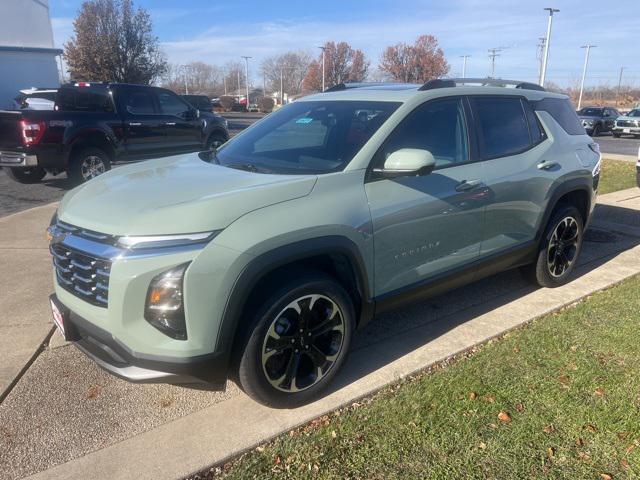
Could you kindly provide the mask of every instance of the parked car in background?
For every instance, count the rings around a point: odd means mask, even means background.
[[[377,312],[474,281],[509,268],[521,267],[527,279],[544,287],[558,287],[570,280],[595,203],[601,162],[598,145],[587,136],[567,97],[545,91],[539,85],[501,80],[442,80],[416,85],[339,86],[284,106],[208,155],[209,163],[190,155],[134,164],[108,173],[66,194],[49,228],[54,268],[55,293],[51,298],[54,318],[66,337],[109,372],[134,382],[204,383],[221,389],[230,375],[254,400],[276,407],[293,407],[316,399],[337,374],[346,359],[355,329],[365,326]]]
[[[57,92],[57,88],[32,88],[20,90],[19,94],[14,100],[14,109],[19,110],[27,109],[30,110],[53,110],[55,102],[55,96]]]
[[[602,133],[611,131],[614,127],[616,118],[620,115],[616,109],[607,107],[586,107],[577,112],[577,113],[587,134],[594,137]]]
[[[226,120],[210,112],[200,112],[170,90],[150,86],[110,83],[81,83],[62,85],[55,97],[55,108],[51,111],[0,111],[0,166],[6,168],[9,176],[20,183],[32,183],[40,181],[48,172],[58,174],[64,171],[73,182],[80,183],[95,177],[110,169],[112,162],[154,158],[217,148],[229,138]]]
[[[613,136],[617,138],[623,135],[632,135],[640,138],[640,109],[635,109],[624,115],[619,116],[616,120],[615,125],[612,131]]]
[[[213,112],[213,106],[211,100],[205,95],[187,95],[181,95],[181,97],[187,101],[191,105],[202,112]]]

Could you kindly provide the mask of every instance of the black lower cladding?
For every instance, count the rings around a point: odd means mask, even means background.
[[[70,310],[65,328],[72,332],[75,345],[87,355],[116,368],[121,368],[132,366],[176,375],[176,383],[185,383],[204,384],[210,389],[224,389],[227,378],[228,363],[225,356],[215,353],[191,357],[170,357],[140,354],[129,349],[116,339],[108,332],[92,324],[74,312]]]

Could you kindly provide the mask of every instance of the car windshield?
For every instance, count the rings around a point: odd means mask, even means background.
[[[627,116],[632,117],[640,117],[640,109],[635,109],[628,113]]]
[[[578,115],[583,116],[602,116],[603,112],[603,109],[597,108],[584,108],[578,112]]]
[[[398,107],[401,103],[389,102],[349,101],[299,101],[288,105],[269,115],[245,133],[225,145],[217,154],[217,161],[222,165],[258,172],[286,174],[319,174],[333,172],[342,170],[369,139]]]

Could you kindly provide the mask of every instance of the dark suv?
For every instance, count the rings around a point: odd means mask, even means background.
[[[586,131],[590,136],[594,137],[602,133],[612,131],[615,125],[616,118],[621,115],[616,109],[605,107],[585,107],[578,111],[577,113]]]

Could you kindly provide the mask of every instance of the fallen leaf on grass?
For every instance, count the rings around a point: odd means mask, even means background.
[[[627,469],[629,468],[629,464],[627,460],[626,459],[622,459],[620,462],[621,467],[625,469]]]
[[[600,388],[598,388],[593,392],[598,396],[603,396],[605,392],[604,393],[604,389]]]
[[[263,446],[259,446],[257,447],[256,448],[257,452],[262,453],[265,449],[265,447]]]
[[[505,411],[500,411],[497,417],[500,421],[507,423],[511,422],[511,418],[509,414]]]
[[[589,454],[585,452],[578,452],[578,456],[581,460],[586,461],[590,459],[591,458]]]
[[[488,402],[489,403],[494,403],[495,401],[495,397],[492,395],[488,394],[484,396],[484,400]]]
[[[478,446],[478,448],[480,448],[482,450],[486,449],[486,444],[484,442],[480,442]]]
[[[626,448],[626,452],[629,453],[631,453],[636,447],[636,445],[635,444],[631,444]]]
[[[570,349],[572,352],[576,352],[578,348],[576,345],[574,345],[570,347]]]
[[[337,439],[337,434],[335,430],[332,430],[331,433],[331,437],[335,439],[336,437]]]
[[[591,432],[591,433],[595,433],[597,430],[595,426],[591,424],[586,424],[583,428]]]
[[[600,476],[602,479],[603,480],[612,480],[612,476],[606,473],[601,473]]]
[[[472,391],[468,394],[468,398],[471,400],[475,400],[477,397],[477,393]]]
[[[551,447],[550,446],[547,450],[547,455],[549,458],[553,458],[555,455],[555,448]]]
[[[516,346],[516,347],[513,348],[513,352],[515,353],[519,353],[520,352],[520,348]]]
[[[548,425],[542,429],[546,433],[552,433],[556,430],[555,429],[553,425]]]
[[[281,464],[282,460],[281,460],[280,456],[276,456],[274,460],[274,464],[277,465]]]
[[[522,403],[518,403],[516,406],[516,410],[519,412],[523,412],[525,408],[523,404]]]
[[[585,442],[584,441],[582,438],[578,438],[575,443],[576,443],[576,446],[583,446]]]
[[[560,383],[564,384],[568,384],[570,380],[570,378],[566,375],[561,375],[557,378]]]

